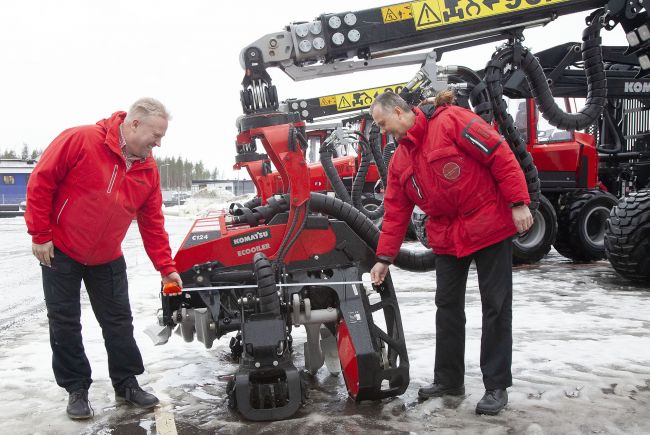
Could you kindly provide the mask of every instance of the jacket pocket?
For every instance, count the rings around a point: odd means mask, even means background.
[[[112,283],[112,287],[113,297],[124,297],[128,298],[128,284],[125,259],[122,255],[119,258],[110,262],[109,265],[111,275]]]
[[[56,271],[56,274],[60,274],[67,275],[71,274],[75,265],[73,260],[57,248],[55,246],[54,251],[54,257],[52,260],[52,269]]]
[[[483,153],[487,155],[491,155],[504,139],[491,126],[481,122],[477,119],[473,119],[462,132],[462,137],[468,141],[471,145],[475,147]]]
[[[438,179],[443,181],[445,185],[452,185],[461,181],[466,177],[465,170],[465,157],[454,147],[447,147],[430,151],[426,155],[426,159],[433,176]]]
[[[407,195],[411,201],[417,204],[422,204],[425,200],[426,196],[422,187],[422,185],[416,177],[413,168],[410,168],[400,175],[400,183],[403,187]]]

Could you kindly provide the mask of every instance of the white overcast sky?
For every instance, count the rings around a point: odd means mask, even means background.
[[[173,116],[162,148],[155,151],[156,155],[182,156],[192,161],[202,160],[209,167],[230,168],[234,162],[235,120],[241,113],[239,94],[243,73],[238,60],[241,49],[265,34],[279,30],[291,22],[310,20],[322,13],[355,10],[388,5],[392,3],[366,0],[348,1],[272,1],[225,2],[214,0],[21,0],[0,2],[0,149],[14,148],[18,152],[24,143],[42,149],[63,129],[76,125],[93,123],[117,110],[124,110],[140,96],[152,96],[166,103]],[[417,70],[417,66],[294,83],[278,70],[269,70],[281,98],[307,98],[409,80]],[[585,13],[560,18],[546,27],[527,30],[525,44],[537,51],[560,43],[580,40]],[[489,59],[495,44],[446,54],[441,64],[458,64],[481,69]],[[605,43],[626,45],[623,31],[619,28],[605,33]]]

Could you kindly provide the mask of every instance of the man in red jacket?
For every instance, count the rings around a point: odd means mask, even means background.
[[[88,400],[88,389],[92,381],[91,370],[82,342],[80,318],[80,287],[83,279],[95,315],[101,327],[108,356],[109,373],[118,400],[143,408],[153,408],[158,402],[157,397],[141,389],[135,377],[144,372],[142,357],[134,339],[125,261],[120,246],[132,221],[136,217],[146,252],[161,275],[163,283],[172,282],[183,285],[175,268],[161,210],[162,202],[159,174],[151,150],[159,146],[168,126],[169,114],[160,102],[151,98],[143,98],[133,104],[128,113],[119,112],[94,124],[71,128],[61,133],[46,149],[31,175],[28,183],[25,219],[32,239],[32,252],[42,265],[43,285],[48,314],[53,370],[58,385],[66,389],[70,395],[66,413],[72,419],[92,418],[93,412]]]
[[[466,282],[471,261],[476,261],[483,312],[480,363],[486,392],[475,408],[477,413],[496,415],[507,405],[507,388],[512,385],[511,367],[512,345],[512,257],[511,236],[529,229],[533,220],[527,205],[530,201],[524,176],[514,155],[505,141],[494,129],[471,111],[451,104],[455,98],[453,92],[447,90],[436,97],[435,112],[429,118],[418,108],[412,109],[398,96],[392,93],[384,93],[375,100],[370,109],[371,115],[382,131],[392,135],[400,143],[391,160],[384,200],[385,212],[377,250],[378,261],[371,271],[371,278],[377,284],[382,283],[403,241],[414,205],[418,205],[428,216],[426,227],[429,243],[436,255],[436,352],[433,385],[419,389],[419,397],[424,399],[446,395],[464,395],[465,299]]]

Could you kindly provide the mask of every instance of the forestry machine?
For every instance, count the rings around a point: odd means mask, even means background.
[[[351,12],[324,14],[309,22],[294,23],[277,32],[266,35],[244,48],[239,59],[245,71],[241,98],[244,114],[237,120],[236,167],[258,166],[271,170],[271,163],[279,173],[287,194],[262,197],[259,207],[237,207],[196,220],[174,259],[185,285],[180,294],[162,289],[159,342],[165,342],[175,327],[187,341],[195,337],[209,348],[214,340],[232,331],[231,349],[240,366],[228,385],[229,404],[249,420],[274,420],[288,418],[298,410],[305,397],[304,379],[292,361],[292,329],[304,324],[307,338],[304,348],[305,372],[313,374],[325,363],[332,374],[341,372],[350,396],[356,400],[375,400],[402,394],[409,384],[409,364],[396,293],[389,275],[381,287],[369,286],[362,276],[374,265],[378,229],[363,213],[337,198],[310,191],[305,123],[296,112],[279,110],[278,95],[266,68],[277,67],[297,81],[390,66],[423,63],[428,57],[435,62],[435,54],[404,53],[433,47],[438,53],[502,39],[509,42],[494,55],[486,80],[484,111],[492,111],[501,131],[514,148],[528,179],[534,209],[539,201],[539,179],[523,141],[502,109],[500,79],[504,68],[516,63],[535,79],[533,92],[543,114],[550,113],[563,128],[581,129],[599,115],[606,98],[601,64],[599,30],[620,24],[626,32],[631,50],[638,56],[642,74],[650,70],[648,14],[641,1],[549,0],[427,0]],[[581,50],[590,78],[590,93],[585,110],[568,116],[549,103],[550,93],[541,83],[535,58],[520,43],[523,29],[549,23],[560,15],[591,10]],[[435,257],[431,251],[401,251],[394,263],[407,270],[433,270]],[[408,98],[420,88],[437,87],[437,72],[433,61],[433,71],[423,67],[402,91]]]

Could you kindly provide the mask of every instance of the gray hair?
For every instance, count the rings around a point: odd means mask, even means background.
[[[401,97],[393,92],[388,91],[381,94],[376,97],[371,105],[369,109],[369,113],[372,114],[375,107],[379,106],[384,111],[389,111],[396,107],[398,107],[404,111],[408,112],[412,109]]]
[[[151,116],[159,116],[169,121],[171,118],[170,114],[161,102],[153,98],[145,97],[146,98],[141,98],[134,102],[130,108],[125,119],[125,122],[129,122],[135,119],[142,119]]]

